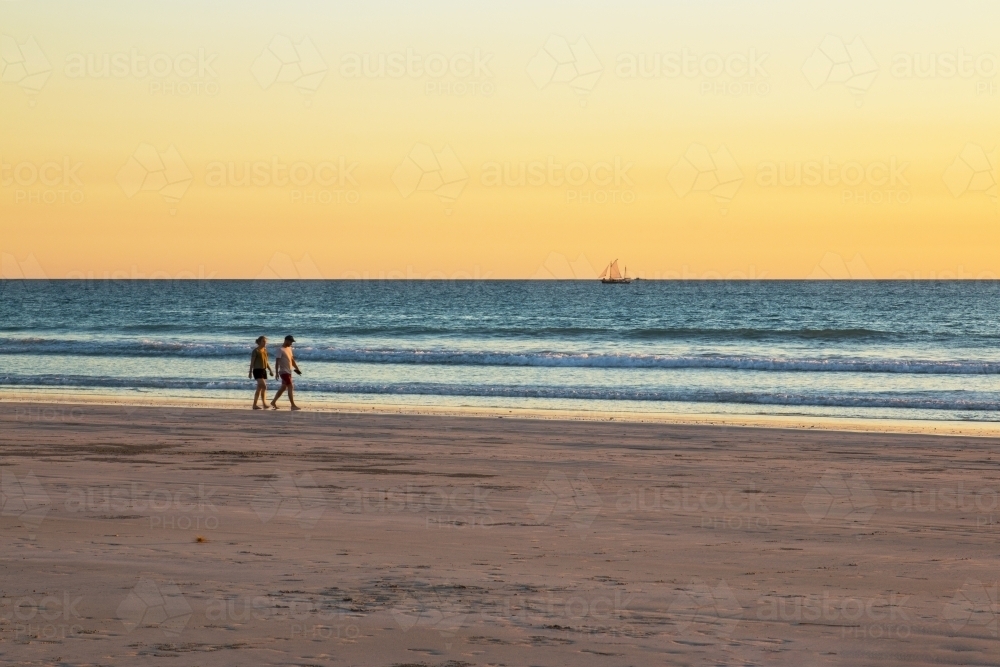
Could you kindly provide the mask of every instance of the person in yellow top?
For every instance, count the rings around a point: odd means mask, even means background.
[[[266,394],[266,380],[268,373],[274,375],[269,362],[266,346],[267,340],[265,336],[260,336],[256,341],[257,347],[252,350],[251,355],[249,377],[256,379],[257,385],[254,397],[253,410],[262,409],[267,405]],[[257,405],[258,397],[261,399],[261,406]]]

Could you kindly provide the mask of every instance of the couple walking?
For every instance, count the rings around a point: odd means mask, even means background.
[[[296,339],[289,335],[284,338],[284,342],[277,355],[275,363],[277,377],[281,378],[281,385],[276,394],[269,405],[273,409],[278,409],[276,402],[281,395],[287,390],[289,400],[292,411],[301,410],[294,402],[294,392],[291,371],[301,376],[301,372],[294,358],[292,346]],[[257,381],[257,385],[254,397],[253,409],[263,409],[267,407],[266,392],[266,379],[269,372],[273,377],[275,373],[271,368],[266,347],[267,341],[266,337],[260,336],[256,341],[257,347],[252,350],[249,376]],[[258,397],[261,401],[261,406],[257,405]]]

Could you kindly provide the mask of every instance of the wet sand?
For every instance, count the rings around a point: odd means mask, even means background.
[[[816,429],[873,433],[895,433],[941,435],[957,435],[1000,438],[1000,423],[985,421],[895,419],[806,415],[756,414],[707,412],[627,411],[576,410],[545,408],[518,408],[455,406],[437,406],[421,404],[360,402],[348,400],[319,401],[309,394],[305,403],[310,412],[354,414],[386,414],[428,416],[507,418],[566,421],[606,421],[659,424],[724,426],[812,430]],[[207,408],[245,410],[248,405],[248,395],[244,394],[240,399],[199,397],[195,398],[146,394],[131,391],[114,394],[96,392],[74,393],[52,388],[20,389],[3,392],[5,401],[46,405],[48,409],[56,409],[56,404],[130,407]]]
[[[319,665],[652,665],[675,664],[846,665],[999,664],[1000,439],[680,424],[545,420],[431,415],[365,414],[15,403],[0,403],[0,469],[3,495],[0,516],[0,661],[16,664]]]

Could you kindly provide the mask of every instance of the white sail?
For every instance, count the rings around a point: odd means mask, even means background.
[[[611,266],[606,267],[598,277],[600,279],[604,279],[607,274],[610,267]]]
[[[621,280],[622,276],[618,268],[617,259],[611,263],[610,268],[610,278],[614,280]]]

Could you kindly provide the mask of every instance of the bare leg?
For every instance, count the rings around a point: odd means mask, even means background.
[[[288,389],[289,400],[290,402],[292,411],[301,409],[295,404],[294,399],[294,395],[293,386],[289,384]]]
[[[276,402],[284,392],[286,388],[286,386],[283,382],[275,394],[274,398],[271,400],[270,404],[272,408],[277,409]]]
[[[258,400],[261,396],[262,392],[261,385],[262,385],[262,381],[258,379],[253,401],[253,408],[258,410]]]

